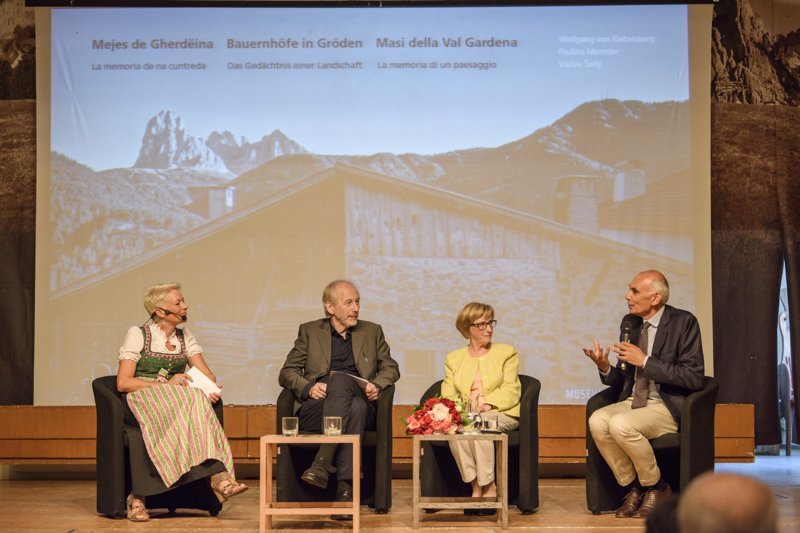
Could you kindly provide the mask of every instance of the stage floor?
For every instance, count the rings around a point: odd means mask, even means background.
[[[178,510],[176,514],[154,512],[148,523],[133,523],[126,520],[113,520],[95,514],[95,483],[91,480],[22,480],[0,481],[0,531],[60,531],[64,532],[156,530],[160,532],[200,530],[227,531],[257,531],[259,523],[258,510],[258,479],[245,479],[251,489],[227,503],[218,517]],[[541,509],[533,515],[522,516],[513,506],[509,511],[509,530],[542,529],[591,532],[644,531],[643,521],[635,519],[617,519],[611,514],[593,516],[585,507],[584,480],[572,478],[551,478],[540,480]],[[772,487],[778,502],[781,531],[800,531],[800,454],[789,457],[758,457],[754,464],[718,464],[717,471],[734,472],[757,477]],[[411,531],[411,479],[400,479],[393,482],[393,506],[390,513],[379,516],[362,506],[362,531]],[[441,512],[422,516],[421,531],[451,531],[469,526],[469,532],[501,531],[494,522],[494,517],[466,517],[459,511]],[[314,519],[298,516],[275,520],[275,531],[350,530],[350,522],[336,522],[325,517]]]

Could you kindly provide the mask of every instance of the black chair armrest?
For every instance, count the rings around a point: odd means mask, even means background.
[[[524,392],[520,400],[519,436],[520,440],[519,451],[519,462],[520,482],[518,507],[524,515],[532,513],[539,507],[538,483],[539,457],[538,404],[541,387],[539,379],[524,375],[520,375],[521,386]]]
[[[380,448],[382,436],[389,436],[388,442],[391,449],[391,438],[393,427],[393,399],[395,391],[395,386],[391,385],[382,390],[377,400],[376,415],[376,430],[378,434],[378,445]]]
[[[520,428],[521,438],[520,445],[527,449],[531,446],[538,446],[538,404],[541,388],[541,384],[539,380],[528,376],[520,375],[520,380],[526,382],[528,386],[523,386],[525,392],[521,398],[520,403]],[[529,439],[533,442],[524,442]]]
[[[96,429],[97,513],[120,518],[125,515],[126,498],[124,482],[118,482],[125,479],[124,416],[120,394],[116,391],[116,376],[106,376],[94,379],[92,385],[96,408]]]
[[[224,403],[222,397],[214,404],[212,404],[212,408],[216,415],[219,421],[220,425],[224,428]]]
[[[437,396],[441,394],[441,385],[444,380],[439,380],[431,385],[421,397],[420,400],[420,404],[424,403],[424,402],[433,397]]]
[[[376,430],[377,434],[376,449],[376,478],[374,502],[375,513],[387,513],[391,507],[392,503],[391,481],[392,477],[392,449],[393,427],[393,399],[395,391],[395,385],[390,385],[382,390],[378,398],[376,412]]]
[[[294,395],[289,389],[283,388],[278,397],[276,407],[276,434],[282,434],[282,419],[285,417],[294,416],[294,402],[295,400]]]
[[[689,481],[698,475],[714,468],[714,425],[716,400],[719,384],[716,378],[705,376],[703,388],[687,396],[682,406],[680,435],[681,447],[681,491]]]

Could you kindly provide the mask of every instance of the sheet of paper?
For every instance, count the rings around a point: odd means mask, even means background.
[[[192,367],[185,373],[192,378],[192,381],[188,381],[190,386],[201,389],[207,396],[213,393],[220,394],[221,389],[196,367]]]
[[[336,371],[331,371],[331,375],[339,373],[345,374],[351,377],[363,391],[369,383],[369,381],[359,376],[356,376],[348,373]]]

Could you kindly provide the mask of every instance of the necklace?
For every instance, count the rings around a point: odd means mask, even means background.
[[[174,328],[169,333],[162,328],[163,321],[161,321],[156,324],[159,330],[164,334],[165,338],[165,346],[168,351],[172,351],[176,349],[176,345],[172,343],[170,339],[174,333]]]

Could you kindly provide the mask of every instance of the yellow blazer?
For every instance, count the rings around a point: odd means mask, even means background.
[[[483,385],[485,402],[494,406],[496,410],[510,416],[519,417],[520,411],[521,384],[518,375],[519,357],[514,347],[506,344],[492,343],[490,350],[480,358],[471,357],[466,346],[447,354],[445,361],[445,376],[441,386],[441,396],[466,405],[470,396],[470,390],[476,373],[479,369]]]

